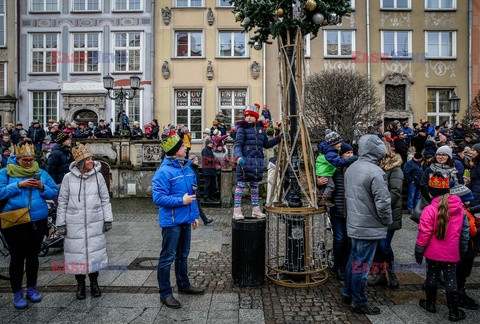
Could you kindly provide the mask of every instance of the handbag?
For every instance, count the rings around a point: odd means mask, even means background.
[[[421,197],[419,201],[415,207],[410,217],[411,220],[418,224],[420,220],[420,218],[424,208],[429,205],[429,203],[426,198],[422,197],[424,196],[422,194]]]
[[[1,224],[1,228],[4,229],[18,225],[26,223],[31,222],[29,211],[30,206],[31,202],[32,193],[32,189],[30,189],[29,196],[29,200],[28,207],[26,207],[6,212],[0,214]]]

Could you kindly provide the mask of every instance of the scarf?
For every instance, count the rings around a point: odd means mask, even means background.
[[[34,162],[31,168],[27,169],[15,164],[8,164],[7,167],[7,175],[13,178],[21,178],[30,177],[37,173],[38,173],[39,169],[40,169],[38,163]]]

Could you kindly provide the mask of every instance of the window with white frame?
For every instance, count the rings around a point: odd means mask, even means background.
[[[241,89],[218,89],[219,107],[220,111],[225,117],[225,121],[227,129],[229,129],[235,125],[235,121],[243,119],[243,113],[247,104],[247,88]]]
[[[387,57],[394,57],[407,58],[411,56],[412,50],[412,31],[381,31],[381,45],[382,53],[386,53]]]
[[[116,72],[141,72],[141,32],[115,32],[114,35],[114,57],[115,55],[114,70]]]
[[[31,5],[30,10],[33,11],[59,11],[58,4],[59,0],[31,0]]]
[[[58,91],[31,91],[32,105],[32,119],[38,119],[42,125],[47,125],[48,119],[58,120]]]
[[[200,31],[180,31],[175,33],[175,39],[176,43],[175,54],[176,57],[203,57],[203,33]]]
[[[73,5],[72,10],[75,11],[99,11],[100,9],[100,0],[73,0]]]
[[[6,84],[7,76],[7,63],[3,62],[0,62],[0,96],[2,96],[6,95],[7,87],[7,82]]]
[[[231,7],[234,5],[230,3],[230,0],[218,0],[218,6],[221,7]]]
[[[445,121],[450,121],[451,114],[449,109],[450,105],[449,100],[451,96],[455,89],[447,89],[427,88],[427,118],[431,124],[435,125],[439,125]]]
[[[0,47],[2,47],[6,46],[6,26],[5,7],[5,0],[0,0]]]
[[[456,9],[456,0],[425,0],[425,9],[434,10],[451,10]]]
[[[203,0],[176,0],[176,7],[202,7],[203,5]]]
[[[73,57],[72,72],[83,72],[87,73],[92,72],[99,72],[99,53],[100,49],[99,38],[99,33],[73,33]]]
[[[31,65],[31,73],[58,73],[57,64],[57,59],[63,59],[59,57],[60,52],[58,50],[58,34],[54,33],[36,34],[36,33],[31,35],[31,42],[30,51],[32,56]]]
[[[142,10],[142,0],[115,0],[115,11],[138,11]]]
[[[452,31],[427,31],[425,34],[425,50],[427,58],[456,58],[456,32]]]
[[[380,0],[381,2],[381,9],[411,9],[411,0]]]
[[[175,121],[177,125],[183,125],[190,130],[193,139],[202,139],[202,120],[203,98],[203,93],[202,89],[183,89],[181,90],[175,90]]]
[[[308,35],[305,35],[304,40],[305,45],[304,48],[304,57],[306,58],[310,58],[311,56],[311,38],[310,34],[306,34]]]
[[[353,53],[351,52],[355,51],[355,35],[354,31],[350,30],[324,30],[324,56],[326,57],[333,56],[338,57],[336,56],[352,57]]]
[[[137,90],[133,99],[129,100],[124,98],[122,104],[122,108],[125,112],[128,117],[132,126],[134,121],[139,121],[140,125],[143,125],[142,100],[142,90]],[[114,126],[119,122],[118,117],[121,113],[120,106],[120,101],[118,98],[117,100],[113,100],[115,108],[115,112],[113,117],[114,121]],[[128,91],[122,90],[130,95],[134,95],[132,90],[126,90]],[[118,90],[114,90],[114,96],[118,95]]]
[[[239,31],[219,31],[219,57],[247,57],[246,42],[247,44],[246,38],[246,34]]]

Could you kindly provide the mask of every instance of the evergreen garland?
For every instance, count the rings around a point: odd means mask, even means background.
[[[311,34],[312,38],[316,36],[320,27],[327,25],[334,25],[340,23],[343,16],[348,15],[351,11],[350,5],[348,0],[243,0],[232,0],[231,3],[234,8],[232,11],[235,15],[236,19],[240,20],[245,33],[254,29],[254,34],[250,39],[249,44],[261,48],[262,43],[271,43],[269,37],[275,38],[279,36],[285,36],[289,30],[294,33],[299,26],[303,35]]]

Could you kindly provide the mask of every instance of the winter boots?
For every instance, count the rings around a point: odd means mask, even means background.
[[[399,283],[397,278],[394,272],[393,273],[392,264],[390,263],[387,264],[387,269],[389,280],[389,282],[390,288],[394,290],[399,288]]]
[[[259,219],[264,218],[267,216],[263,213],[262,212],[259,206],[253,206],[252,209],[252,217],[257,218]]]
[[[331,201],[331,196],[325,195],[323,194],[319,196],[320,200],[319,201],[319,205],[322,206],[326,207],[330,207],[330,208],[335,206]]]
[[[94,297],[100,297],[101,295],[101,291],[98,284],[97,279],[99,274],[98,272],[94,272],[89,274],[90,285],[91,291],[91,295]]]
[[[375,275],[368,278],[367,283],[368,286],[386,286],[387,284],[387,279],[385,273],[381,272],[380,272],[376,274]]]
[[[24,293],[23,289],[20,289],[20,290],[14,293],[14,307],[17,309],[24,309],[28,306],[27,302],[24,297]]]
[[[470,297],[466,294],[465,289],[460,289],[458,295],[459,293],[459,301],[458,306],[464,308],[472,310],[478,310],[480,307],[480,306],[474,299]]]
[[[435,287],[426,286],[425,289],[426,295],[426,299],[422,299],[419,301],[419,305],[426,310],[431,313],[437,313],[436,306],[437,293],[437,289],[436,285]]]
[[[235,220],[243,220],[244,218],[243,214],[242,213],[241,207],[234,207],[233,218]]]
[[[449,311],[449,315],[448,319],[455,322],[458,321],[465,319],[466,315],[464,311],[458,308],[459,302],[459,296],[458,292],[446,292],[447,302],[447,306]]]
[[[85,280],[86,276],[84,275],[75,275],[75,276],[77,283],[77,288],[76,297],[78,300],[82,300],[86,298],[86,287]]]

